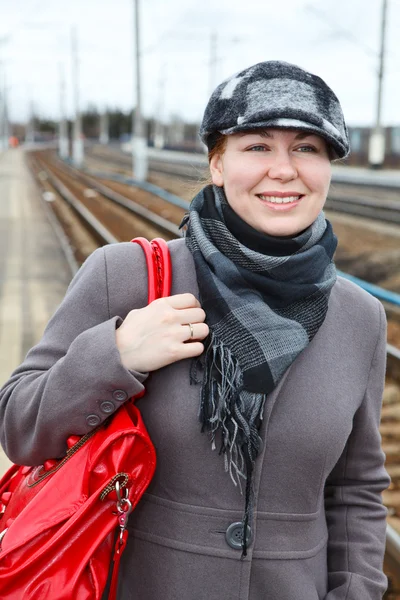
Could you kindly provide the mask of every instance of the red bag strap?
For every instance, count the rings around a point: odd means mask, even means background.
[[[131,242],[139,244],[142,248],[144,252],[148,271],[148,304],[158,298],[169,296],[171,291],[172,275],[171,259],[168,246],[165,240],[161,238],[156,238],[149,242],[146,238],[138,237],[131,240]],[[116,600],[117,594],[119,567],[122,554],[125,548],[128,534],[127,530],[125,529],[121,538],[117,539],[114,551],[110,586],[108,600]]]
[[[169,296],[171,292],[172,274],[171,260],[168,246],[166,241],[161,238],[156,238],[149,242],[146,238],[140,237],[136,237],[130,241],[139,244],[142,248],[144,252],[148,271],[148,304],[158,298]]]
[[[118,582],[119,569],[121,557],[124,550],[126,546],[128,533],[125,529],[122,539],[122,544],[119,536],[117,540],[114,551],[112,573],[108,597],[108,600],[116,600],[117,596]]]

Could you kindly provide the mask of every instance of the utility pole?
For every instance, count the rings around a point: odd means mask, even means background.
[[[66,94],[65,75],[63,66],[60,62],[59,66],[60,80],[60,110],[59,133],[58,139],[59,151],[59,156],[63,159],[69,158],[69,146],[67,125],[66,112],[66,101],[65,103]]]
[[[5,66],[4,62],[0,59],[0,150],[6,150],[7,146],[5,142],[6,122],[6,115],[7,111],[6,109],[5,70]],[[8,41],[8,37],[2,37],[0,40],[0,49],[2,44]],[[4,85],[2,85],[3,78],[4,76]]]
[[[141,105],[141,76],[140,53],[140,33],[139,10],[139,0],[134,0],[134,17],[135,39],[135,51],[136,83],[135,87],[136,91],[136,106],[133,113],[132,134],[132,145],[133,177],[139,181],[145,181],[147,178],[148,167],[147,146],[147,141],[144,134],[144,126]]]
[[[73,128],[73,139],[72,152],[73,162],[75,166],[80,167],[82,166],[84,158],[84,151],[82,133],[82,121],[79,100],[79,64],[78,47],[76,27],[72,27],[71,32],[72,67],[73,94],[74,98],[75,118]]]
[[[0,61],[0,150],[7,150],[9,147],[9,129],[8,106],[7,89],[6,74],[5,63]]]
[[[4,142],[5,132],[5,112],[6,114],[5,99],[1,85],[2,77],[2,64],[0,61],[0,151],[7,149]]]
[[[385,133],[381,123],[382,99],[384,71],[386,33],[387,11],[387,0],[383,0],[381,19],[381,37],[379,63],[378,78],[377,103],[376,121],[375,126],[370,138],[369,149],[369,163],[371,168],[380,168],[384,162],[385,152]]]
[[[100,144],[105,145],[109,144],[109,117],[108,112],[106,107],[102,113],[101,112],[100,119],[100,135],[99,140]]]
[[[212,31],[210,39],[210,51],[209,74],[209,93],[210,97],[216,86],[216,75],[218,58],[217,49],[217,31]]]
[[[4,68],[3,77],[3,146],[6,151],[9,147],[10,129],[10,125],[8,111],[8,94],[6,76],[6,72]]]
[[[25,143],[31,144],[34,143],[34,138],[35,114],[34,103],[32,99],[31,98],[29,105],[29,114],[27,123],[26,128],[25,139]]]
[[[161,70],[160,77],[158,85],[158,102],[157,102],[154,120],[154,147],[158,149],[162,149],[165,144],[165,131],[164,133],[165,126],[163,122],[163,109],[165,97],[165,92],[166,72],[167,66],[165,62]]]

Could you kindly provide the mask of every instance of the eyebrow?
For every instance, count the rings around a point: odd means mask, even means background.
[[[256,129],[252,130],[247,130],[242,132],[238,132],[240,137],[244,137],[246,135],[258,135],[261,137],[273,139],[274,137],[272,133],[271,134],[269,130],[265,130],[261,129],[259,130]],[[317,135],[310,132],[304,131],[299,131],[299,132],[295,137],[295,139],[297,139],[301,140],[307,137],[314,136],[312,135]]]

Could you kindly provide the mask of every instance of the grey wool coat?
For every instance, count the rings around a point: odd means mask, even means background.
[[[247,557],[241,560],[241,551],[228,546],[225,533],[231,524],[241,520],[245,501],[224,470],[223,457],[212,451],[207,435],[201,433],[198,419],[199,385],[189,385],[189,360],[173,364],[147,376],[124,369],[115,344],[115,328],[131,309],[146,305],[147,287],[145,262],[140,247],[128,242],[100,248],[88,259],[71,284],[65,298],[37,346],[33,348],[2,389],[0,403],[1,441],[8,456],[18,464],[40,464],[47,458],[63,456],[67,436],[89,432],[92,422],[105,419],[104,406],[115,409],[127,398],[141,391],[145,382],[147,393],[138,403],[157,451],[157,470],[150,487],[130,519],[130,537],[124,554],[118,598],[124,600],[380,600],[387,584],[382,570],[386,511],[381,501],[381,493],[389,484],[378,430],[385,365],[385,316],[379,301],[340,277],[332,289],[326,319],[310,344],[294,361],[268,399],[261,429],[263,448],[255,469],[255,500],[252,538]],[[194,264],[183,240],[170,241],[173,270],[173,294],[187,292],[198,295]]]

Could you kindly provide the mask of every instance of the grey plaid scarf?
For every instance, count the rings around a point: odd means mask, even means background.
[[[225,456],[225,467],[236,485],[246,481],[242,545],[243,555],[246,555],[247,537],[244,533],[252,517],[252,475],[261,440],[258,432],[267,395],[273,390],[286,370],[312,339],[325,319],[330,292],[336,280],[336,272],[332,258],[338,242],[322,212],[313,224],[297,236],[288,240],[266,236],[270,241],[268,254],[250,248],[239,241],[227,224],[234,217],[257,236],[262,236],[242,221],[230,208],[222,188],[210,185],[204,188],[192,201],[189,212],[181,225],[187,225],[186,242],[194,258],[201,303],[210,329],[205,352],[198,363],[204,371],[201,390],[200,419],[204,429],[210,432],[213,449],[219,439],[220,451]],[[281,249],[290,247],[290,251],[284,254]],[[197,375],[193,371],[193,379],[197,382]]]

